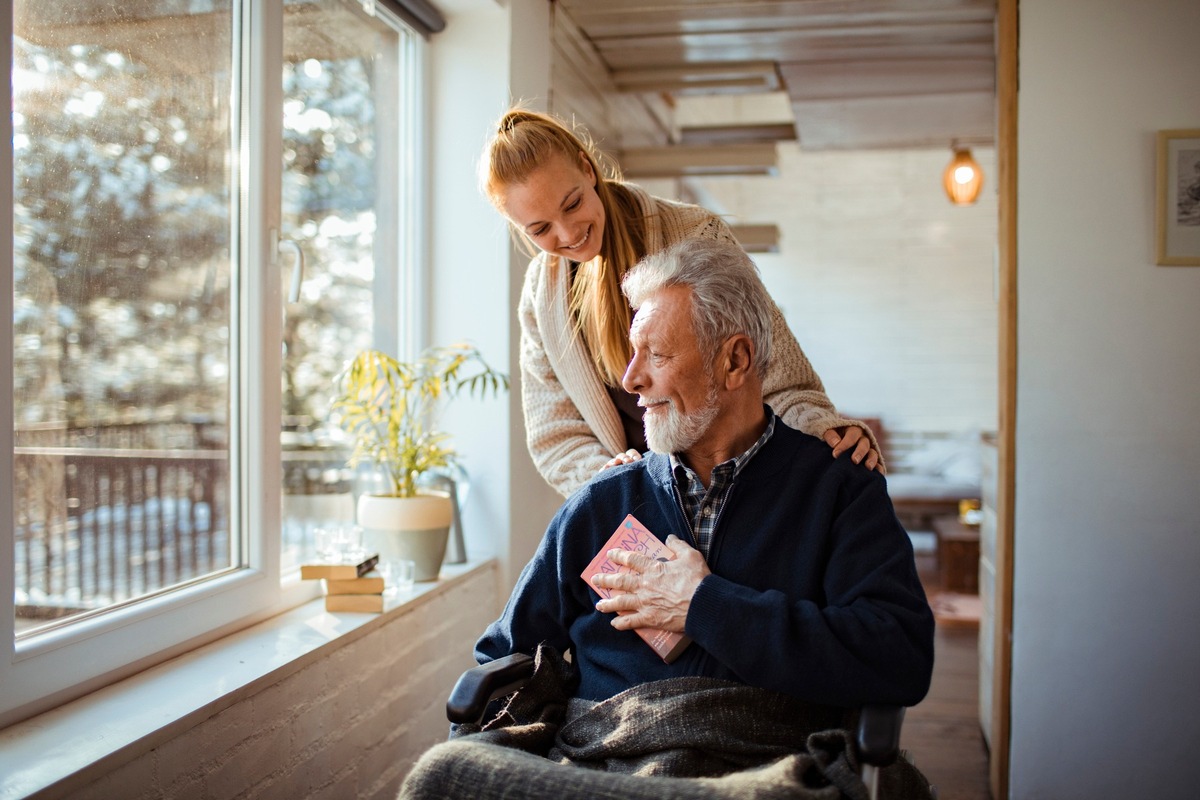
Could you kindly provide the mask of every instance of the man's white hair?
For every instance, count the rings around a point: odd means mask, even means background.
[[[774,304],[761,280],[756,266],[739,245],[723,240],[691,238],[644,258],[629,271],[622,282],[622,289],[636,311],[649,296],[670,286],[687,286],[692,292],[692,324],[702,352],[714,355],[724,341],[735,334],[745,334],[754,344],[756,371],[760,378],[765,375],[771,352],[771,335]]]

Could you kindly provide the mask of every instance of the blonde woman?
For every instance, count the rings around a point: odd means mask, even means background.
[[[591,142],[552,116],[515,108],[504,115],[486,146],[480,168],[483,192],[533,253],[520,300],[522,399],[529,451],[539,472],[564,497],[572,493],[601,469],[637,459],[646,448],[638,399],[621,388],[621,379],[631,356],[628,335],[632,314],[619,282],[639,259],[692,236],[736,241],[725,222],[701,207],[660,199],[603,171]],[[764,382],[765,400],[786,424],[827,441],[835,458],[848,450],[852,459],[870,469],[883,469],[877,441],[863,423],[841,417],[825,393],[821,382],[791,333],[781,312],[775,307],[773,360]]]

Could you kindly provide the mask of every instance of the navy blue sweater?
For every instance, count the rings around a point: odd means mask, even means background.
[[[894,512],[883,476],[843,458],[832,459],[827,444],[776,421],[775,433],[739,475],[718,520],[707,563],[713,572],[700,583],[689,609],[685,630],[694,642],[669,666],[632,631],[613,630],[610,615],[594,610],[599,596],[579,575],[629,512],[663,541],[671,533],[695,546],[691,530],[675,497],[668,457],[656,454],[624,467],[606,470],[570,497],[553,519],[533,559],[525,567],[500,619],[490,625],[475,647],[480,664],[516,652],[532,653],[543,640],[564,652],[571,650],[581,677],[577,696],[600,701],[642,682],[681,676],[708,676],[784,692],[814,703],[850,707],[868,703],[917,704],[928,692],[933,662],[934,620],[916,572],[911,544]]]

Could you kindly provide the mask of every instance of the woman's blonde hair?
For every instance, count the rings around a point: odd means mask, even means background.
[[[503,115],[485,148],[480,167],[481,189],[497,210],[503,210],[504,191],[511,186],[524,183],[532,173],[558,154],[573,163],[580,159],[590,167],[596,181],[595,189],[606,214],[601,250],[596,258],[579,265],[571,285],[570,305],[574,322],[605,383],[618,387],[632,353],[628,338],[632,314],[620,287],[622,278],[644,253],[644,224],[635,198],[621,183],[617,167],[600,155],[585,132],[577,133],[552,115],[516,108]],[[515,235],[534,256],[539,250],[522,230],[510,225]]]

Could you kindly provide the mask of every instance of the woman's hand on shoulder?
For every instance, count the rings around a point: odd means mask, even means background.
[[[822,438],[832,449],[832,454],[835,459],[846,452],[851,450],[851,460],[857,464],[862,464],[871,470],[880,469],[880,453],[871,445],[871,441],[862,428],[855,426],[827,429]]]
[[[641,453],[634,449],[630,449],[614,457],[604,464],[599,471],[601,472],[612,467],[628,464],[642,459]]]

